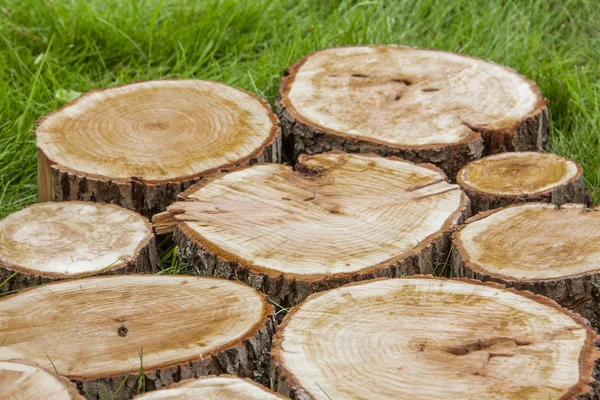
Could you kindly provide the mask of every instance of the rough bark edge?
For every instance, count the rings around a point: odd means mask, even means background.
[[[48,158],[42,149],[38,147],[38,198],[40,202],[47,201],[57,201],[80,200],[116,204],[139,212],[147,217],[165,210],[168,205],[175,201],[177,195],[205,177],[217,172],[226,170],[241,165],[251,165],[259,162],[280,163],[282,150],[281,135],[278,119],[267,102],[254,94],[239,88],[233,88],[248,95],[261,103],[268,113],[272,126],[268,136],[262,144],[248,155],[237,160],[233,163],[225,164],[217,168],[209,169],[194,175],[166,180],[146,180],[141,177],[132,177],[128,179],[114,179],[110,177],[82,172],[60,165]],[[144,82],[139,81],[113,87],[91,90],[57,110],[39,119],[36,124],[36,131],[46,119],[90,94]],[[206,81],[222,85],[224,83],[213,81]],[[184,79],[160,79],[175,81]]]
[[[256,265],[224,250],[188,227],[185,223],[178,223],[173,219],[168,222],[175,226],[173,241],[178,244],[178,258],[182,264],[195,275],[208,276],[241,281],[260,291],[266,293],[272,301],[285,308],[297,304],[305,299],[309,294],[335,288],[350,282],[366,280],[382,277],[395,277],[436,272],[439,267],[449,261],[452,231],[470,215],[469,198],[463,193],[459,209],[449,216],[439,231],[432,234],[414,248],[385,262],[350,273],[296,275],[298,274],[286,274]],[[212,176],[195,185],[178,197],[182,200],[195,201],[189,196],[222,175]],[[442,180],[446,179],[443,172],[431,164],[417,164],[420,166],[440,173]],[[308,156],[302,156],[296,165],[296,169],[311,169],[303,161]],[[381,157],[375,154],[361,154],[365,157]],[[391,159],[406,162],[395,157],[387,157]],[[248,168],[243,166],[230,172]],[[340,154],[343,152],[335,151],[332,154]],[[155,217],[155,230],[158,225]]]
[[[85,400],[84,396],[81,396],[76,387],[74,383],[62,376],[56,374],[40,366],[36,363],[23,359],[10,359],[5,361],[7,362],[31,366],[43,371],[52,376],[56,381],[67,389],[69,396],[72,400]]]
[[[490,282],[482,282],[477,280],[462,278],[449,278],[448,280],[458,281],[505,290],[525,297],[547,306],[557,309],[564,313],[586,329],[587,337],[579,357],[580,373],[580,381],[561,397],[562,400],[590,400],[600,398],[600,384],[597,380],[600,376],[600,337],[589,326],[588,322],[578,314],[564,308],[551,299],[523,290],[517,290],[513,288],[508,288],[501,284]],[[280,393],[294,400],[314,400],[313,396],[301,386],[299,382],[285,365],[279,353],[283,352],[282,345],[285,328],[291,319],[302,305],[298,305],[288,312],[273,339],[271,351],[271,379],[276,390]],[[446,279],[427,275],[417,275],[409,278],[430,279]],[[314,293],[307,300],[318,297],[324,293]],[[366,282],[354,282],[344,286],[359,285]],[[375,280],[383,280],[389,278],[381,278]]]
[[[281,82],[276,105],[276,113],[280,119],[284,140],[284,152],[289,159],[294,161],[300,153],[314,154],[334,149],[350,152],[375,152],[383,156],[392,155],[401,157],[413,162],[432,162],[441,168],[454,180],[459,169],[469,162],[482,156],[507,151],[542,151],[548,148],[549,125],[547,103],[536,83],[520,74],[514,69],[472,56],[438,50],[404,46],[384,45],[358,46],[359,47],[393,47],[401,49],[411,49],[443,52],[497,65],[523,79],[538,97],[538,101],[533,110],[517,124],[496,130],[486,130],[471,126],[467,126],[473,133],[466,138],[453,144],[445,144],[418,146],[399,146],[367,138],[351,136],[319,125],[298,113],[288,98],[288,94],[299,70],[312,55],[326,49],[310,52],[287,69]],[[333,48],[355,47],[353,46],[340,46]]]
[[[591,198],[589,193],[586,189],[582,168],[580,164],[567,159],[569,162],[573,162],[577,168],[577,174],[565,183],[548,190],[534,193],[519,195],[509,195],[488,193],[478,191],[463,180],[463,173],[469,166],[468,164],[460,170],[457,175],[457,183],[470,199],[471,203],[472,214],[474,215],[480,212],[526,202],[536,202],[551,203],[558,206],[569,203],[581,203],[587,206],[591,203]]]
[[[37,286],[55,281],[73,279],[78,279],[96,275],[130,274],[135,273],[156,273],[162,266],[156,245],[156,241],[151,225],[148,221],[144,221],[147,231],[145,238],[139,243],[135,250],[135,256],[120,259],[102,269],[95,272],[86,272],[78,274],[68,275],[32,270],[0,259],[0,295],[7,294],[11,292],[18,291],[30,287]],[[124,211],[124,209],[115,205],[109,204],[105,204],[109,207]],[[98,203],[86,202],[77,202],[91,204],[96,206]],[[40,203],[29,206],[35,207]],[[130,210],[125,210],[128,212],[134,212]]]
[[[197,378],[193,378],[182,380],[176,383],[171,384],[167,389],[176,389],[188,383],[200,380],[205,380],[215,378],[237,378],[262,390],[274,396],[278,397],[282,399],[287,399],[279,393],[278,393],[265,386],[258,383],[247,378],[241,378],[241,377],[225,373],[218,375],[210,375],[204,376]],[[142,399],[145,397],[143,395],[133,396],[133,399]],[[165,390],[164,388],[160,390]]]

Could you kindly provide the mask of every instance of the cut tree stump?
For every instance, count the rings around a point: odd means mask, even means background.
[[[479,59],[441,51],[395,46],[362,46],[332,48],[311,53],[289,68],[281,84],[277,108],[286,145],[294,158],[303,153],[313,154],[334,149],[350,152],[373,152],[386,156],[393,155],[415,162],[431,162],[444,170],[453,181],[460,167],[482,155],[508,151],[541,150],[547,148],[548,126],[547,102],[534,82],[505,67]]]
[[[280,139],[277,119],[266,102],[249,93],[217,82],[193,80],[158,80],[131,84],[89,92],[57,111],[41,119],[36,130],[38,153],[38,180],[40,201],[84,200],[117,204],[149,216],[164,209],[175,200],[176,195],[212,172],[247,163],[280,161]]]
[[[0,331],[2,335],[0,359],[25,358],[57,372],[76,382],[81,393],[92,399],[129,399],[140,390],[147,391],[166,387],[179,380],[214,374],[227,373],[255,379],[265,383],[268,379],[269,350],[273,331],[272,317],[273,307],[267,301],[266,296],[239,282],[204,277],[157,275],[123,275],[95,277],[52,283],[40,287],[27,289],[14,295],[0,298]]]
[[[273,301],[285,307],[298,303],[311,293],[337,287],[349,282],[384,276],[391,277],[423,273],[441,272],[449,256],[451,229],[462,221],[468,210],[468,199],[458,186],[447,183],[443,173],[431,164],[417,165],[395,158],[334,152],[300,157],[295,170],[280,164],[263,164],[239,169],[224,175],[205,180],[184,193],[185,201],[176,203],[154,218],[154,229],[160,233],[175,229],[174,239],[179,246],[179,259],[199,274],[243,281],[268,294]]]
[[[0,294],[61,279],[78,278],[98,274],[155,273],[161,266],[151,225],[147,219],[132,211],[113,205],[74,201],[74,202],[51,202],[32,205],[9,216],[0,222],[0,284]]]
[[[549,299],[526,292],[520,292],[498,285],[469,280],[443,279],[422,276],[416,278],[386,279],[350,284],[340,288],[310,296],[306,301],[289,312],[274,338],[272,351],[273,379],[277,391],[295,400],[374,399],[562,399],[598,398],[598,391],[587,386],[597,377],[596,362],[600,354],[594,344],[599,338],[587,325],[583,318],[562,308]]]
[[[85,400],[85,398],[79,394],[74,384],[67,379],[52,373],[38,366],[34,363],[24,360],[13,360],[9,361],[0,362],[0,397],[4,400],[38,400],[42,399],[63,400]]]
[[[482,213],[470,219],[453,234],[454,248],[453,264],[455,275],[486,281],[490,280],[550,297],[560,304],[577,312],[589,320],[596,329],[600,328],[600,212],[580,205],[570,204],[559,207],[543,203],[528,203]]]
[[[513,204],[525,202],[545,202],[560,205],[567,203],[578,203],[589,204],[589,195],[586,190],[581,166],[574,161],[549,153],[527,152],[516,152],[492,155],[472,162],[461,169],[457,176],[457,182],[469,197],[471,201],[471,209],[473,214],[491,209],[503,207]]]
[[[248,379],[227,375],[221,375],[219,376],[209,376],[196,379],[192,379],[173,384],[168,389],[155,391],[134,397],[137,400],[163,400],[167,399],[176,400],[197,400],[201,399],[210,400],[280,400],[286,398]]]

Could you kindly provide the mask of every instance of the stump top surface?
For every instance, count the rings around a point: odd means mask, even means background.
[[[295,171],[285,165],[263,164],[237,170],[192,188],[187,193],[188,202],[178,202],[169,208],[180,222],[180,229],[210,251],[228,260],[235,260],[257,271],[278,276],[282,273],[300,279],[309,279],[315,276],[351,273],[378,266],[420,251],[431,241],[454,226],[465,208],[467,199],[458,186],[447,183],[443,174],[431,165],[416,165],[402,160],[371,155],[352,155],[339,152],[334,152],[311,156],[301,157]]]
[[[0,361],[0,398],[7,400],[37,400],[41,399],[64,400],[84,400],[84,397],[80,396],[74,385],[70,381],[63,377],[58,376],[47,371],[30,362],[24,360]]]
[[[124,266],[128,261],[137,256],[141,248],[149,243],[153,235],[149,221],[135,212],[113,205],[75,201],[77,202],[52,202],[35,204],[12,214],[0,221],[0,265],[12,270],[38,276],[67,278],[117,269]]]
[[[470,269],[484,274],[511,281],[560,279],[585,274],[600,274],[600,211],[587,209],[583,205],[563,206],[559,208],[551,204],[539,203],[529,203],[496,210],[479,215],[458,230],[454,235],[455,247]]]
[[[3,334],[3,344],[0,348],[0,360],[23,358],[34,361],[46,368],[56,368],[59,373],[73,379],[83,380],[113,376],[139,371],[142,364],[145,371],[173,366],[203,359],[237,345],[256,334],[266,323],[272,313],[272,306],[267,303],[266,296],[242,283],[205,277],[154,275],[121,275],[95,277],[54,283],[25,290],[17,294],[0,299],[0,330]]]
[[[297,119],[308,125],[317,127],[326,132],[355,137],[388,144],[415,147],[451,144],[471,141],[475,130],[510,130],[546,106],[535,83],[502,66],[471,57],[441,51],[395,46],[359,46],[327,49],[311,53],[289,68],[290,75],[284,78],[281,92],[282,104]]]
[[[265,146],[273,141],[278,132],[277,120],[266,103],[250,93],[216,82],[196,80],[160,80],[136,83],[88,92],[57,111],[43,118],[36,130],[37,146],[52,163],[68,170],[119,180],[176,181],[197,176],[222,167],[226,167],[260,154]]]
[[[496,285],[466,280],[450,280],[420,277],[416,278],[385,279],[356,283],[313,295],[289,313],[275,337],[272,352],[273,364],[280,367],[289,387],[302,387],[313,399],[359,398],[380,399],[450,398],[523,399],[556,399],[567,394],[579,394],[587,391],[587,382],[591,380],[594,363],[598,355],[594,347],[595,333],[584,325],[584,320],[563,310],[551,300],[526,292],[522,294]]]
[[[493,155],[472,162],[459,171],[457,178],[457,182],[461,187],[492,195],[501,195],[512,196],[540,194],[560,187],[579,177],[582,173],[581,166],[571,160],[549,153],[527,152],[512,152]]]
[[[169,389],[151,392],[135,397],[136,400],[196,400],[200,399],[213,400],[280,400],[286,398],[250,380],[228,375],[214,376],[202,377],[198,379],[192,379],[171,385]]]

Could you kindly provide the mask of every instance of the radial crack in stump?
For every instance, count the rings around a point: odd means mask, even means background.
[[[85,400],[85,398],[79,394],[74,384],[67,379],[52,373],[40,367],[36,364],[25,360],[12,360],[0,362],[0,397],[4,400],[38,400],[42,399],[63,400]]]
[[[194,269],[196,273],[243,281],[268,294],[273,301],[284,307],[298,303],[311,293],[339,286],[349,282],[384,276],[390,277],[433,272],[442,273],[449,255],[451,229],[462,221],[468,210],[468,199],[458,186],[447,183],[443,173],[430,164],[415,165],[400,159],[335,152],[299,158],[295,171],[286,165],[263,164],[237,170],[202,182],[184,193],[185,202],[178,202],[154,218],[155,231],[165,232],[176,227],[174,238],[178,244],[180,260]]]
[[[0,221],[0,293],[5,293],[55,280],[77,278],[99,274],[154,273],[162,266],[157,252],[154,235],[149,221],[137,213],[117,206],[75,201],[73,202],[54,202],[35,204],[15,213]]]
[[[273,307],[268,303],[265,295],[239,282],[203,277],[155,275],[124,275],[116,277],[106,276],[59,282],[25,290],[17,294],[0,299],[0,334],[2,342],[0,349],[0,360],[23,358],[34,361],[48,369],[52,369],[76,382],[79,390],[91,399],[129,399],[140,390],[147,391],[166,387],[180,380],[215,374],[227,373],[255,379],[265,383],[268,379],[269,350],[273,331],[272,315]]]
[[[548,121],[546,102],[535,83],[525,78],[509,68],[474,58],[440,51],[394,46],[361,46],[333,48],[311,53],[290,67],[281,84],[277,109],[286,143],[295,157],[302,153],[312,154],[335,149],[350,152],[373,152],[383,155],[395,155],[414,162],[431,162],[444,170],[452,180],[461,167],[482,155],[508,151],[540,150],[547,147]]]
[[[232,399],[241,400],[280,400],[286,398],[250,380],[228,375],[221,375],[219,376],[210,376],[197,379],[188,380],[173,384],[168,389],[155,391],[134,397],[137,400],[195,400],[199,399],[212,400],[228,400]]]
[[[41,119],[36,130],[38,153],[38,179],[40,200],[85,200],[117,204],[149,216],[161,211],[174,201],[176,195],[214,171],[255,162],[280,162],[280,138],[277,119],[266,102],[249,93],[216,82],[193,80],[161,80],[136,83],[89,92],[55,112]]]
[[[313,295],[288,313],[273,340],[272,356],[273,378],[277,391],[295,400],[370,399],[564,399],[594,398],[599,392],[589,390],[588,383],[595,381],[597,360],[600,355],[594,344],[599,338],[586,324],[585,320],[544,297],[470,280],[452,280],[429,277],[385,279],[350,284],[340,288]]]
[[[574,161],[549,153],[525,152],[516,152],[493,155],[471,162],[461,169],[457,176],[457,182],[469,197],[471,201],[471,209],[473,214],[487,210],[524,202],[545,202],[561,205],[567,203],[578,203],[589,204],[589,195],[586,189],[581,166]]]
[[[560,304],[577,312],[589,320],[597,330],[600,326],[600,212],[574,204],[563,205],[559,208],[553,205],[541,203],[527,203],[481,213],[456,230],[453,237],[454,245],[453,261],[455,274],[484,281],[490,280],[550,297]]]

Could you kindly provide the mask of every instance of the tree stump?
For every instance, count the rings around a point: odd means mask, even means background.
[[[86,400],[78,392],[74,384],[65,378],[54,374],[26,360],[11,360],[11,361],[0,362],[0,398],[7,400],[38,400],[42,399],[63,400]]]
[[[286,398],[250,380],[228,375],[221,375],[219,376],[209,376],[196,379],[187,380],[171,385],[169,389],[165,390],[159,390],[134,397],[134,399],[139,400],[188,399],[192,400],[197,399],[216,400],[220,399],[225,400],[233,399],[240,400],[280,400]]]
[[[155,231],[164,232],[176,226],[174,240],[178,243],[180,259],[200,274],[240,280],[268,294],[273,301],[284,307],[298,303],[311,293],[336,287],[349,282],[383,276],[393,277],[421,273],[440,272],[449,255],[451,229],[462,221],[468,209],[468,199],[457,185],[450,185],[441,171],[429,164],[416,165],[403,160],[372,155],[357,155],[335,152],[299,158],[295,171],[285,165],[265,164],[239,169],[224,175],[205,180],[184,193],[185,202],[178,202],[154,219]]]
[[[15,213],[0,221],[0,284],[0,294],[61,279],[78,278],[97,274],[148,273],[156,272],[161,266],[151,225],[147,219],[132,211],[113,205],[74,201],[57,203],[53,202],[35,204]]]
[[[212,172],[238,165],[260,161],[269,162],[280,162],[280,141],[277,120],[266,102],[249,93],[216,82],[193,80],[160,80],[136,83],[89,92],[57,111],[41,119],[36,131],[38,154],[38,180],[40,201],[88,200],[97,202],[114,203],[150,216],[165,209],[179,193]]]
[[[271,341],[273,308],[262,294],[239,282],[203,277],[156,275],[124,275],[116,277],[105,276],[58,282],[26,290],[14,295],[0,298],[0,324],[2,335],[0,359],[25,358],[36,362],[46,368],[55,368],[61,374],[76,382],[79,390],[90,399],[128,399],[136,393],[166,387],[177,381],[205,375],[226,373],[249,377],[265,382],[268,378],[269,350]]]
[[[473,214],[491,209],[503,207],[513,204],[525,202],[545,202],[560,205],[568,203],[580,203],[589,204],[589,196],[586,189],[581,166],[574,161],[549,153],[527,152],[516,152],[492,155],[472,162],[461,169],[457,176],[457,182],[469,197],[471,201],[471,209]]]
[[[273,377],[277,391],[294,399],[497,399],[559,399],[590,398],[599,394],[589,390],[588,383],[594,380],[596,361],[600,355],[594,344],[599,338],[579,316],[561,308],[555,302],[543,297],[477,281],[440,279],[424,276],[415,278],[386,279],[350,284],[340,288],[310,296],[306,301],[288,313],[274,338],[272,351]]]
[[[577,312],[589,320],[593,327],[600,329],[600,212],[580,205],[570,204],[559,207],[542,203],[527,203],[481,213],[456,230],[454,237],[454,252],[453,261],[455,274],[484,281],[493,281],[517,288],[527,290],[552,298],[560,304]]]
[[[311,53],[289,68],[281,84],[277,109],[286,143],[295,157],[302,153],[312,154],[335,149],[350,152],[374,152],[384,156],[393,155],[415,162],[431,162],[444,170],[453,181],[460,167],[482,155],[508,151],[541,150],[547,148],[548,122],[546,102],[535,83],[523,77],[511,69],[475,58],[439,51],[397,46],[361,46],[332,48]]]

